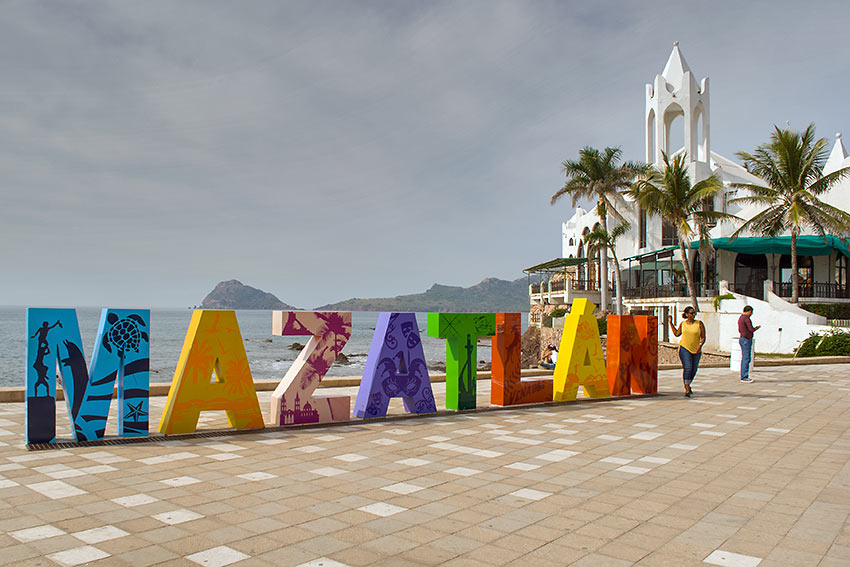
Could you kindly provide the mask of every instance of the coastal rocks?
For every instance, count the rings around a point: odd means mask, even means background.
[[[283,302],[272,294],[243,284],[237,280],[219,282],[212,291],[206,296],[201,305],[201,309],[240,309],[263,310],[291,310],[296,308]]]
[[[540,342],[540,327],[529,326],[522,337],[521,344],[521,368],[532,368],[536,367],[541,355]]]
[[[350,365],[351,363],[350,358],[343,353],[341,351],[337,356],[335,360],[335,364],[340,365]]]
[[[289,350],[296,351],[300,351],[304,349],[305,345],[298,342],[294,342],[287,347]]]

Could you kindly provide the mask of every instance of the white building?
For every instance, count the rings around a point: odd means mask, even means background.
[[[743,301],[755,307],[757,325],[759,312],[783,331],[761,331],[759,351],[790,352],[798,342],[826,321],[782,300],[791,296],[790,235],[771,239],[755,236],[743,236],[731,241],[727,238],[738,228],[739,223],[725,221],[709,230],[715,251],[703,275],[698,251],[694,250],[692,259],[701,312],[704,317],[722,317],[714,309],[714,298],[730,290],[738,301],[726,301],[736,318]],[[728,202],[745,191],[732,188],[733,183],[765,184],[732,160],[710,150],[710,87],[708,77],[698,82],[675,43],[662,73],[645,90],[646,108],[644,122],[646,145],[645,161],[659,165],[662,161],[662,151],[671,156],[686,151],[691,180],[695,183],[715,173],[726,187],[714,200],[713,207],[747,220],[759,211],[753,206]],[[617,250],[623,281],[625,303],[630,312],[676,313],[689,301],[675,229],[660,218],[647,216],[635,203],[625,201],[619,210],[633,228],[618,241]],[[800,302],[824,303],[848,300],[848,259],[850,248],[839,240],[806,235],[800,238],[798,257],[802,284]],[[573,287],[583,291],[600,288],[598,271],[592,259],[587,265],[572,266],[557,295],[544,283],[531,290],[531,303],[571,303]],[[596,212],[577,208],[574,215],[563,225],[562,257],[568,259],[585,257],[584,238],[600,222]],[[825,174],[850,165],[850,159],[839,134],[825,167]],[[824,197],[825,201],[844,210],[850,210],[850,180],[846,180]],[[718,335],[708,340],[711,346],[727,351],[732,324],[717,322]],[[619,222],[608,216],[609,230]],[[608,287],[612,288],[613,276],[610,269]]]

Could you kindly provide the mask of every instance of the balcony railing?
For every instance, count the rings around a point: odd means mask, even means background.
[[[577,291],[598,291],[599,287],[598,282],[594,280],[580,280],[573,279],[569,280],[563,280],[546,283],[535,284],[531,284],[530,289],[530,293],[534,295],[547,292],[555,293],[564,291],[567,284],[569,284],[569,289]]]
[[[624,289],[624,298],[633,299],[644,299],[660,297],[686,297],[690,295],[686,284],[680,284],[646,285],[639,287],[630,287]]]
[[[578,291],[599,291],[599,285],[596,280],[580,280],[574,279],[570,281],[570,289]]]
[[[848,294],[848,286],[843,284],[816,282],[801,282],[799,286],[799,297],[809,298],[813,297],[824,298],[842,299],[850,298],[850,294]],[[792,296],[792,283],[788,282],[773,282],[773,290],[775,294],[783,298]]]

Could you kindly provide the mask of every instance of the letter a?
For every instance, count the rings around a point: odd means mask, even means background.
[[[166,434],[191,433],[195,431],[201,411],[225,410],[229,426],[238,429],[264,428],[264,424],[235,311],[196,310],[193,314],[159,426],[159,432]]]
[[[658,350],[657,333],[658,319],[654,316],[623,316],[609,315],[607,319],[607,371],[610,390],[613,396],[629,395],[630,393],[651,394],[657,393]]]
[[[553,400],[558,401],[572,401],[576,399],[578,387],[582,387],[586,396],[596,398],[610,397],[607,375],[602,353],[601,343],[596,319],[593,315],[594,304],[582,297],[573,301],[570,312],[565,319],[560,348],[553,379],[554,383]]]
[[[381,312],[378,318],[363,376],[354,406],[354,416],[362,418],[386,416],[390,398],[401,397],[406,411],[413,413],[433,413],[437,411],[415,313],[393,313]]]

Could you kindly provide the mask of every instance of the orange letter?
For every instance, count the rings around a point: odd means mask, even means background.
[[[629,395],[630,393],[651,394],[657,393],[658,350],[657,335],[657,316],[623,316],[609,315],[607,319],[607,372],[610,390],[613,396]]]
[[[547,377],[521,378],[521,317],[519,313],[495,313],[496,333],[492,339],[491,394],[491,404],[503,406],[541,402],[552,400],[552,379]]]

